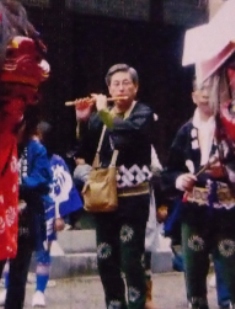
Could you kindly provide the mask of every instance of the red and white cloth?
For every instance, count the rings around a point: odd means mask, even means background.
[[[16,139],[14,135],[9,133],[10,134],[0,134],[0,200],[0,261],[9,258],[14,258],[16,254],[17,250],[18,217],[18,182],[17,159],[17,154]]]

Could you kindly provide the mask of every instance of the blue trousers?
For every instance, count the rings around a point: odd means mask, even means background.
[[[220,259],[216,258],[218,257],[214,255],[213,257],[214,267],[216,279],[216,285],[217,295],[218,305],[220,306],[224,306],[229,304],[230,302],[230,297],[223,275],[223,268]]]

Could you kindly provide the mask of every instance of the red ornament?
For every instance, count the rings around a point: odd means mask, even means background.
[[[221,104],[220,109],[220,115],[221,123],[223,127],[224,131],[224,133],[231,141],[235,142],[235,109],[234,111],[235,106],[230,102],[226,102],[226,103]]]

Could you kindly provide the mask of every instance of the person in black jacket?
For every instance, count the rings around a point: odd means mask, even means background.
[[[209,255],[212,254],[215,261],[220,264],[222,271],[221,276],[227,288],[233,308],[235,308],[235,222],[235,198],[230,186],[232,182],[226,170],[224,158],[229,153],[226,140],[220,141],[218,131],[217,120],[211,100],[213,92],[213,80],[208,79],[201,86],[195,82],[192,97],[196,107],[193,117],[180,128],[171,146],[168,160],[162,176],[165,187],[169,192],[175,189],[175,194],[179,197],[177,201],[180,215],[182,248],[186,278],[187,295],[189,300],[189,308],[196,309],[209,309],[207,294],[207,277],[210,264]],[[219,304],[221,309],[230,308],[229,299],[224,303]]]
[[[106,308],[117,308],[124,309],[128,308],[139,309],[145,308],[146,294],[146,286],[144,268],[142,264],[144,255],[145,230],[149,212],[149,204],[150,200],[149,189],[151,154],[151,137],[153,125],[153,112],[148,106],[135,100],[138,89],[138,75],[135,69],[125,64],[116,64],[110,68],[106,76],[106,81],[111,97],[123,97],[119,99],[115,99],[113,107],[109,108],[107,104],[107,96],[100,94],[93,94],[97,111],[91,114],[88,121],[88,130],[81,140],[80,151],[77,164],[91,163],[95,153],[103,125],[107,127],[100,153],[100,159],[102,167],[107,167],[110,162],[113,149],[119,150],[117,165],[118,209],[111,213],[95,213],[96,225],[98,267],[105,294]],[[122,270],[125,274],[128,291],[128,302],[125,298],[125,287],[122,275]]]

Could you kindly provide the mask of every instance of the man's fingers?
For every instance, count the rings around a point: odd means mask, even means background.
[[[185,180],[192,181],[196,181],[197,179],[198,178],[194,175],[192,174],[188,174],[186,175],[185,176]]]
[[[98,95],[98,94],[93,93],[90,95],[91,97],[96,99]]]

